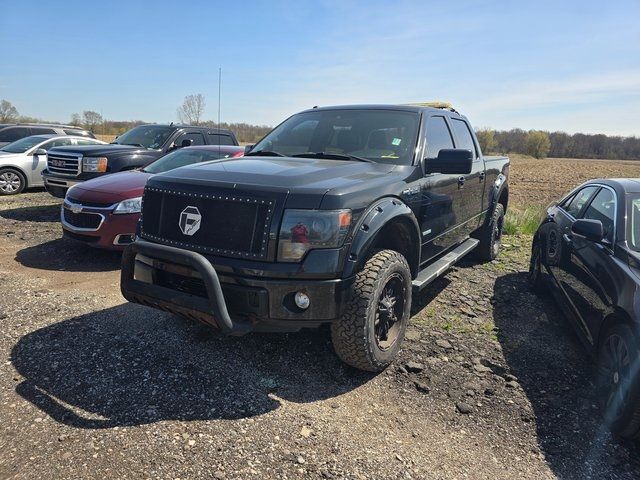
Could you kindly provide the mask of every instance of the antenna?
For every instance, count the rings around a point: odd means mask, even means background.
[[[218,92],[218,148],[219,158],[221,155],[220,139],[221,123],[221,79],[222,71],[220,66],[219,69],[219,76],[218,81],[219,79]]]

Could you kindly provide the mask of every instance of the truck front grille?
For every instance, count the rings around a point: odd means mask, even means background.
[[[143,198],[143,213],[141,237],[156,242],[220,256],[263,259],[267,256],[269,233],[275,200],[243,195],[236,192],[210,193],[171,191],[150,187],[146,187]]]
[[[75,177],[79,175],[81,170],[81,160],[82,156],[80,155],[68,153],[51,153],[47,155],[47,167],[50,172],[58,175]]]
[[[63,208],[64,221],[69,225],[77,229],[88,230],[97,230],[100,226],[104,218],[101,214],[86,212],[75,213],[66,208]]]

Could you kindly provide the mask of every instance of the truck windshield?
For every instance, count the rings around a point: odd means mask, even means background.
[[[166,126],[147,125],[135,127],[117,138],[113,143],[123,145],[128,145],[139,146],[150,149],[160,149],[164,144],[175,129],[174,127]]]
[[[301,156],[305,154],[336,159],[358,157],[381,163],[408,165],[412,163],[417,137],[419,118],[417,113],[393,110],[359,109],[340,109],[309,111],[294,115],[280,125],[254,146],[249,155],[268,154],[290,156]]]
[[[180,149],[172,152],[166,155],[146,166],[142,171],[154,174],[162,173],[180,167],[196,163],[214,160],[222,158],[229,158],[231,154],[224,151],[213,151],[197,149]]]

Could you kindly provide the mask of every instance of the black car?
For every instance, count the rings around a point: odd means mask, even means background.
[[[534,237],[528,280],[531,287],[539,292],[548,287],[574,325],[582,342],[597,359],[597,386],[606,421],[615,433],[628,438],[640,438],[640,325],[638,321],[640,308],[640,179],[608,179],[590,181],[578,187],[556,204],[550,206]]]
[[[0,148],[10,143],[23,138],[34,135],[65,135],[82,136],[92,138],[96,137],[89,131],[76,126],[53,124],[0,124]]]

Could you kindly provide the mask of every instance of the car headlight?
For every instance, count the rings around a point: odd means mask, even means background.
[[[127,214],[140,213],[142,205],[142,197],[136,197],[119,202],[113,212],[115,214]]]
[[[82,170],[85,172],[97,172],[102,173],[107,171],[107,165],[108,161],[106,157],[84,157],[82,160]]]
[[[342,245],[351,225],[352,216],[350,210],[309,210],[287,209],[284,213],[279,235],[278,246],[278,261],[295,262],[300,261],[309,250],[323,248],[336,248]]]

